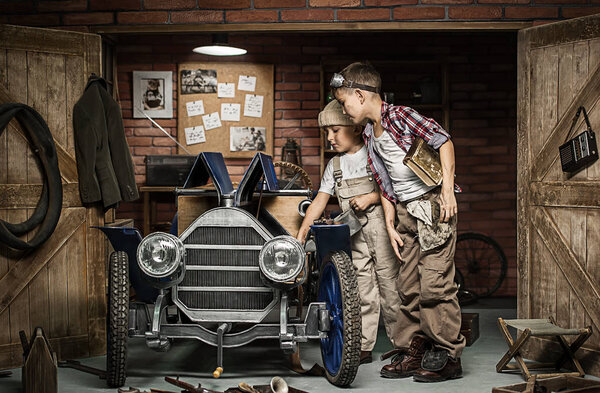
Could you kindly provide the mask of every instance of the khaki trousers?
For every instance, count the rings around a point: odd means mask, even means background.
[[[401,303],[397,288],[397,283],[400,265],[391,246],[385,227],[384,214],[381,206],[377,205],[370,212],[366,213],[368,221],[359,232],[354,235],[351,240],[353,263],[356,269],[361,302],[362,334],[361,351],[371,351],[375,345],[378,329],[380,309],[381,309],[387,335],[394,346],[397,347],[397,337],[401,336],[401,330],[403,325],[398,322],[402,316],[400,309]]]
[[[434,341],[436,347],[447,350],[451,356],[455,358],[460,357],[465,344],[465,338],[460,334],[461,320],[461,312],[457,297],[457,287],[454,281],[455,270],[454,265],[454,256],[456,240],[456,219],[453,220],[453,234],[443,245],[427,251],[421,251],[418,239],[417,220],[407,212],[405,203],[399,202],[396,206],[396,210],[398,221],[397,229],[404,244],[401,250],[402,263],[400,269],[397,284],[402,301],[399,333],[396,344],[400,347],[408,347],[413,336],[418,335],[427,337]],[[423,199],[440,201],[439,189],[423,195]]]

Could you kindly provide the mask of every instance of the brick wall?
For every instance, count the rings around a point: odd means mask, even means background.
[[[0,23],[6,23],[39,26],[63,26],[71,29],[88,30],[90,26],[109,25],[201,24],[212,23],[218,24],[257,23],[324,22],[370,21],[532,21],[536,23],[600,13],[600,0],[574,0],[570,1],[552,0],[218,0],[20,0],[3,0],[0,4]]]
[[[451,107],[449,129],[454,139],[457,161],[457,181],[465,190],[459,197],[459,230],[483,232],[492,236],[501,244],[509,259],[509,276],[499,293],[516,295],[516,33],[482,34],[417,33],[370,34],[254,34],[232,35],[229,41],[250,50],[248,55],[227,60],[275,64],[275,156],[280,157],[281,148],[288,136],[296,138],[302,147],[303,163],[315,183],[319,181],[319,132],[316,121],[320,100],[320,61],[341,56],[373,60],[437,59],[448,63]],[[122,36],[118,45],[118,84],[126,131],[136,166],[136,178],[141,185],[145,180],[144,155],[149,154],[168,154],[177,152],[174,144],[158,130],[150,126],[147,120],[131,119],[132,70],[169,70],[174,72],[174,98],[177,99],[176,67],[178,63],[193,61],[215,61],[191,52],[193,47],[207,41],[207,35],[173,35],[168,36]],[[134,218],[141,227],[141,204],[123,204],[118,211],[118,216]],[[239,180],[249,160],[231,160],[227,161],[234,182]],[[158,203],[158,220],[170,220],[174,212],[172,205]],[[176,118],[157,121],[172,134],[176,136]],[[390,47],[398,47],[397,42],[403,42],[403,52],[388,52]]]

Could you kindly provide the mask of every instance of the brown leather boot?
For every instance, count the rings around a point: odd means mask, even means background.
[[[360,356],[359,360],[360,358],[359,364],[365,364],[370,363],[373,361],[372,356],[372,352],[370,351],[363,351],[361,350]]]
[[[391,364],[384,366],[380,371],[381,376],[388,378],[404,378],[414,375],[416,371],[420,369],[423,356],[429,345],[429,340],[420,336],[415,336],[411,341],[411,343],[408,349],[401,349],[393,351],[396,354],[392,357]]]
[[[450,379],[454,379],[462,377],[462,368],[460,358],[454,359],[448,356],[445,364],[443,368],[434,370],[430,369],[422,368],[416,371],[413,377],[414,381],[421,382],[439,382],[444,381]],[[423,367],[427,367],[424,364]]]

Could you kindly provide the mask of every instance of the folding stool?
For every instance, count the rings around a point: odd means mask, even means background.
[[[573,328],[569,329],[562,328],[556,325],[554,319],[551,317],[547,319],[519,319],[505,320],[498,317],[498,325],[509,347],[506,353],[496,365],[496,369],[498,373],[507,370],[512,370],[519,369],[527,382],[531,376],[529,369],[543,369],[554,368],[557,372],[545,374],[535,374],[538,379],[562,375],[584,376],[585,374],[578,360],[574,357],[574,353],[579,349],[592,334],[591,326],[580,329]],[[530,337],[543,337],[546,336],[555,336],[564,351],[557,362],[551,363],[530,362],[526,364],[520,352],[524,344],[528,341]],[[567,360],[571,361],[577,371],[573,372],[558,372]],[[522,331],[515,341],[508,330],[508,326],[515,328]],[[579,336],[569,345],[563,336]],[[508,364],[513,357],[517,364]]]

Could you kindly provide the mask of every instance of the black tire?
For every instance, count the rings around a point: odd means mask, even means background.
[[[319,301],[325,301],[331,314],[331,324],[327,339],[321,339],[321,352],[326,375],[329,382],[336,386],[347,387],[353,382],[357,373],[360,361],[361,339],[361,328],[360,299],[358,291],[358,283],[354,267],[349,256],[344,251],[337,251],[330,254],[323,259],[319,284],[318,297]],[[336,278],[339,285],[336,289]]]
[[[463,233],[458,236],[456,245],[455,260],[455,266],[462,274],[464,284],[462,289],[474,293],[478,298],[491,296],[501,285],[507,273],[507,259],[502,249],[497,242],[488,236],[477,233]]]
[[[107,376],[106,380],[109,387],[116,388],[123,386],[126,380],[127,345],[128,329],[129,297],[129,283],[128,256],[124,251],[114,252],[110,255],[109,272],[108,295],[107,334],[107,353],[106,357],[107,365]]]

